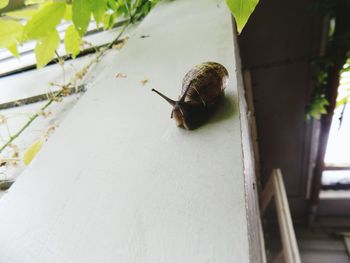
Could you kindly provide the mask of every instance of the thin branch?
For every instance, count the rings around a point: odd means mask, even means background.
[[[79,75],[81,79],[85,74],[86,74],[92,65],[98,61],[101,56],[105,54],[105,53],[114,43],[118,42],[123,34],[127,28],[131,23],[131,21],[128,21],[123,27],[122,29],[116,38],[111,42],[107,45],[107,47],[99,51],[94,59],[90,61],[90,62],[87,66],[82,69]],[[24,124],[22,128],[18,131],[14,135],[10,136],[9,140],[0,148],[0,153],[6,148],[17,138],[24,132],[39,115],[39,113],[35,113],[35,114],[31,116],[29,120]],[[39,112],[43,111],[48,107],[67,90],[63,88],[61,90],[55,93],[53,97],[51,97],[47,103],[41,108]]]
[[[128,20],[119,33],[115,39],[107,45],[104,51],[104,52],[108,49],[112,47],[113,45],[118,43],[119,42],[121,37],[124,33],[129,25],[131,24],[131,20]]]
[[[0,167],[5,165],[9,163],[15,163],[20,161],[20,159],[18,158],[0,158]]]
[[[17,138],[21,135],[24,131],[39,115],[39,113],[35,113],[35,114],[31,116],[27,123],[25,123],[23,127],[13,135],[10,138],[0,149],[0,153],[7,147]],[[63,90],[57,92],[57,94],[50,99],[41,109],[40,107],[40,111],[43,111],[53,103],[58,98],[62,95]]]
[[[58,59],[61,59],[61,57],[57,51],[56,49],[55,52],[55,53]]]
[[[44,94],[38,95],[21,99],[15,101],[11,101],[6,103],[0,104],[0,110],[2,110],[17,107],[30,104],[36,103],[41,101],[45,101],[49,99],[47,94],[46,93]],[[78,92],[84,92],[87,90],[86,89],[85,85],[79,85],[78,90],[75,88],[68,88],[67,91],[67,95],[72,95]],[[55,92],[53,92],[53,94],[57,93],[57,91]]]
[[[65,86],[66,80],[66,74],[64,66],[65,59],[59,55],[60,54],[56,51],[58,50],[55,50],[55,53],[58,59],[58,64],[61,66],[63,74],[63,82]]]
[[[131,21],[132,18],[132,15],[128,6],[127,2],[124,0],[123,1],[125,6],[129,17]]]

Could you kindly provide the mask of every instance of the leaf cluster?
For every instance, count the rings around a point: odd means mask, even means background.
[[[35,52],[38,68],[43,67],[55,57],[56,51],[59,46],[62,37],[66,52],[74,58],[79,54],[83,42],[82,39],[93,19],[98,27],[103,27],[103,29],[109,29],[113,27],[117,19],[123,20],[127,19],[131,22],[135,22],[143,18],[157,2],[157,0],[27,0],[25,9],[1,14],[0,21],[0,47],[7,48],[14,56],[19,57],[18,45],[31,41],[35,41]],[[68,22],[68,26],[65,31],[64,36],[60,36],[57,30],[58,25],[64,21]],[[7,4],[5,0],[0,0],[0,6]]]
[[[329,30],[325,54],[313,60],[311,65],[313,82],[313,92],[308,106],[306,110],[307,117],[320,118],[322,114],[327,114],[327,109],[329,105],[328,97],[326,95],[330,90],[335,88],[332,81],[330,74],[340,74],[350,70],[350,29],[345,21],[348,20],[348,13],[350,10],[350,0],[318,0],[313,2],[311,10],[316,13],[324,15],[329,18]],[[336,107],[343,105],[349,101],[349,96],[348,94],[337,99]],[[339,66],[335,63],[342,64],[347,60],[343,68],[339,71]],[[338,72],[334,72],[336,68]]]
[[[323,93],[314,93],[312,99],[312,103],[309,104],[307,108],[307,119],[311,118],[312,117],[316,119],[320,119],[321,115],[327,113],[326,107],[330,104]]]
[[[329,68],[333,67],[333,62],[325,57],[320,57],[313,60],[311,64],[312,74],[312,80],[314,89],[309,103],[306,109],[306,118],[309,119],[311,118],[320,119],[321,115],[327,113],[326,107],[330,104],[329,103],[325,96],[326,91],[329,72]]]

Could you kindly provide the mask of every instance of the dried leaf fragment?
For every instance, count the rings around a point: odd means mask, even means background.
[[[117,78],[125,78],[128,76],[126,74],[121,72],[117,72],[115,76]]]
[[[0,125],[3,124],[5,124],[7,122],[7,118],[3,115],[0,115]]]
[[[12,158],[18,158],[19,156],[20,151],[18,146],[14,144],[10,144],[9,146],[12,150]]]
[[[7,160],[3,159],[0,158],[0,167],[5,166],[7,164]]]
[[[141,85],[145,86],[149,81],[148,78],[145,77],[144,79],[140,81]]]
[[[53,133],[58,126],[59,125],[56,124],[49,126],[45,132],[43,136],[45,139],[49,139],[47,138],[49,137],[51,133]]]
[[[63,85],[62,88],[62,96],[66,97],[67,96],[69,95],[69,89],[67,85]]]
[[[124,46],[127,41],[128,41],[129,37],[126,37],[119,42],[113,45],[112,48],[115,49],[119,50]]]
[[[17,163],[21,160],[18,158],[14,158],[16,157],[10,158],[1,158],[0,156],[0,167],[11,165],[17,165]]]
[[[44,117],[45,118],[46,118],[52,115],[52,112],[50,111],[45,112],[47,111],[42,111],[42,110],[37,113],[37,114]]]

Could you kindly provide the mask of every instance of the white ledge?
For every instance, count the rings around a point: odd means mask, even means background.
[[[160,4],[140,25],[120,52],[114,50],[107,54],[93,73],[96,77],[92,87],[73,109],[30,166],[9,191],[0,201],[0,262],[36,263],[99,262],[151,263],[162,262],[170,263],[249,262],[249,255],[242,153],[242,145],[238,105],[234,39],[230,13],[222,0],[178,0]],[[170,106],[150,90],[154,87],[175,99],[180,94],[182,78],[187,71],[195,65],[207,61],[215,61],[223,64],[229,70],[230,82],[223,107],[208,123],[193,132],[178,128],[170,117]],[[115,78],[117,72],[125,73],[127,78]],[[142,87],[140,80],[148,78],[149,83]]]

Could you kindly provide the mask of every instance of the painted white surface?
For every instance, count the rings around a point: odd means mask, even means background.
[[[0,202],[0,262],[22,263],[111,262],[180,263],[249,262],[248,241],[240,128],[238,108],[234,51],[231,17],[222,0],[178,0],[159,5],[143,22],[120,52],[110,51],[95,70],[96,78],[93,86],[77,104],[34,161]],[[183,76],[194,65],[208,60],[220,62],[226,66],[230,74],[230,84],[227,90],[225,104],[209,123],[194,131],[180,130],[170,118],[170,106],[149,90],[154,87],[174,98],[179,95]],[[115,78],[115,72],[127,73],[127,78]],[[145,87],[139,83],[146,77],[150,81]],[[151,35],[147,38],[140,38],[141,35]]]
[[[63,101],[53,103],[46,112],[46,116],[41,115],[12,143],[17,147],[19,161],[15,164],[9,164],[0,167],[0,184],[2,180],[12,180],[17,178],[27,166],[23,162],[23,155],[30,145],[40,138],[42,138],[48,130],[57,129],[62,121],[67,115],[71,109],[75,104],[81,95],[82,94],[76,94],[65,98]],[[9,140],[9,136],[13,135],[23,127],[27,122],[29,117],[38,112],[43,105],[47,103],[47,101],[45,101],[0,111],[1,116],[6,118],[6,124],[0,125],[0,146],[4,145]],[[14,153],[14,148],[9,147],[1,152],[1,157],[12,157]],[[0,190],[0,199],[4,191]],[[48,133],[51,135],[53,131]]]
[[[65,75],[64,77],[62,68],[58,65],[52,65],[38,70],[34,70],[1,78],[0,79],[0,103],[4,103],[47,93],[59,90],[61,87],[52,86],[48,85],[52,82],[61,85],[70,82],[73,78],[76,72],[84,68],[94,56],[86,56],[72,61],[67,61],[65,64]]]

